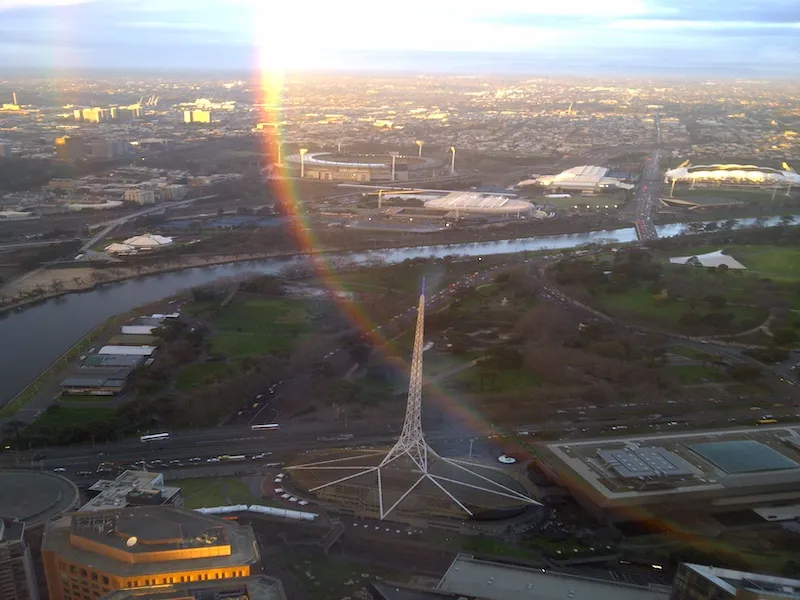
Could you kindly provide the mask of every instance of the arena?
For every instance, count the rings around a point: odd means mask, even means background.
[[[619,190],[630,190],[635,186],[619,177],[613,177],[608,168],[597,166],[576,166],[555,175],[546,175],[520,182],[517,186],[537,185],[552,190],[588,192],[592,193]]]
[[[423,207],[427,210],[439,210],[457,213],[468,214],[472,213],[496,215],[528,215],[534,211],[535,206],[526,201],[513,199],[504,196],[474,192],[452,192],[444,196],[426,201]]]
[[[298,154],[288,157],[289,162],[303,178],[327,181],[367,182],[418,181],[433,179],[445,174],[444,162],[433,158],[402,155],[398,154],[395,160],[394,179],[392,177],[392,157],[388,153],[380,154],[358,154],[327,152],[312,152],[302,156]]]
[[[789,187],[800,185],[800,176],[784,162],[782,170],[752,165],[724,164],[700,165],[692,166],[686,163],[674,169],[667,170],[665,174],[665,183],[682,182],[693,183],[725,183],[735,185],[763,185]]]

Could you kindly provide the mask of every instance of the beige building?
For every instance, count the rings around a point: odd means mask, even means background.
[[[164,506],[134,507],[85,513],[77,512],[47,523],[42,544],[42,556],[50,600],[90,600],[102,597],[116,590],[141,589],[170,585],[236,579],[250,576],[261,564],[255,536],[251,528],[193,511]]]

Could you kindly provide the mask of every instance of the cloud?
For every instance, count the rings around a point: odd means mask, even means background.
[[[665,62],[683,61],[688,65],[733,65],[745,70],[764,68],[763,57],[796,57],[800,51],[800,4],[795,0],[577,0],[556,3],[551,0],[505,0],[501,2],[406,0],[401,4],[368,0],[306,0],[302,4],[277,0],[0,0],[0,41],[7,47],[25,48],[25,53],[0,52],[0,62],[14,60],[14,65],[46,62],[57,55],[64,61],[88,61],[93,67],[135,65],[143,68],[173,65],[199,68],[207,62],[233,68],[250,66],[257,53],[262,67],[305,68],[400,68],[438,70],[437,58],[460,69],[470,63],[483,70],[554,68],[582,63],[588,72],[595,65],[615,65],[620,68],[663,70]]]

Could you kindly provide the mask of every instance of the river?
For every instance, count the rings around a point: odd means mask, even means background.
[[[219,279],[249,272],[276,273],[286,266],[306,259],[300,257],[242,262],[217,266],[198,267],[103,285],[89,291],[73,293],[38,304],[17,312],[6,313],[0,321],[0,356],[6,357],[0,363],[0,404],[4,403],[23,388],[90,330],[115,315],[174,294],[182,290]],[[637,240],[634,228],[619,229],[488,242],[410,247],[370,251],[341,253],[333,256],[345,256],[356,263],[378,258],[390,263],[421,257],[434,258],[457,255],[482,256],[548,249],[566,249],[592,243],[631,242]],[[660,236],[674,236],[685,232],[687,224],[671,224],[657,228]],[[757,219],[737,219],[737,227],[753,226]],[[779,216],[767,219],[766,227],[780,222]]]

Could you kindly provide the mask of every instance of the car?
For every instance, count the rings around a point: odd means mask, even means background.
[[[76,474],[79,476],[85,477],[89,477],[94,475],[95,474],[90,471],[89,471],[81,470],[83,471],[78,471]]]
[[[66,468],[61,467],[57,467],[52,470],[55,472],[61,473],[66,472]]]
[[[189,462],[200,462],[202,459],[199,457],[194,457],[189,459]]]
[[[205,461],[208,463],[215,463],[220,462],[220,459],[216,457],[211,457],[213,458],[209,458]]]

